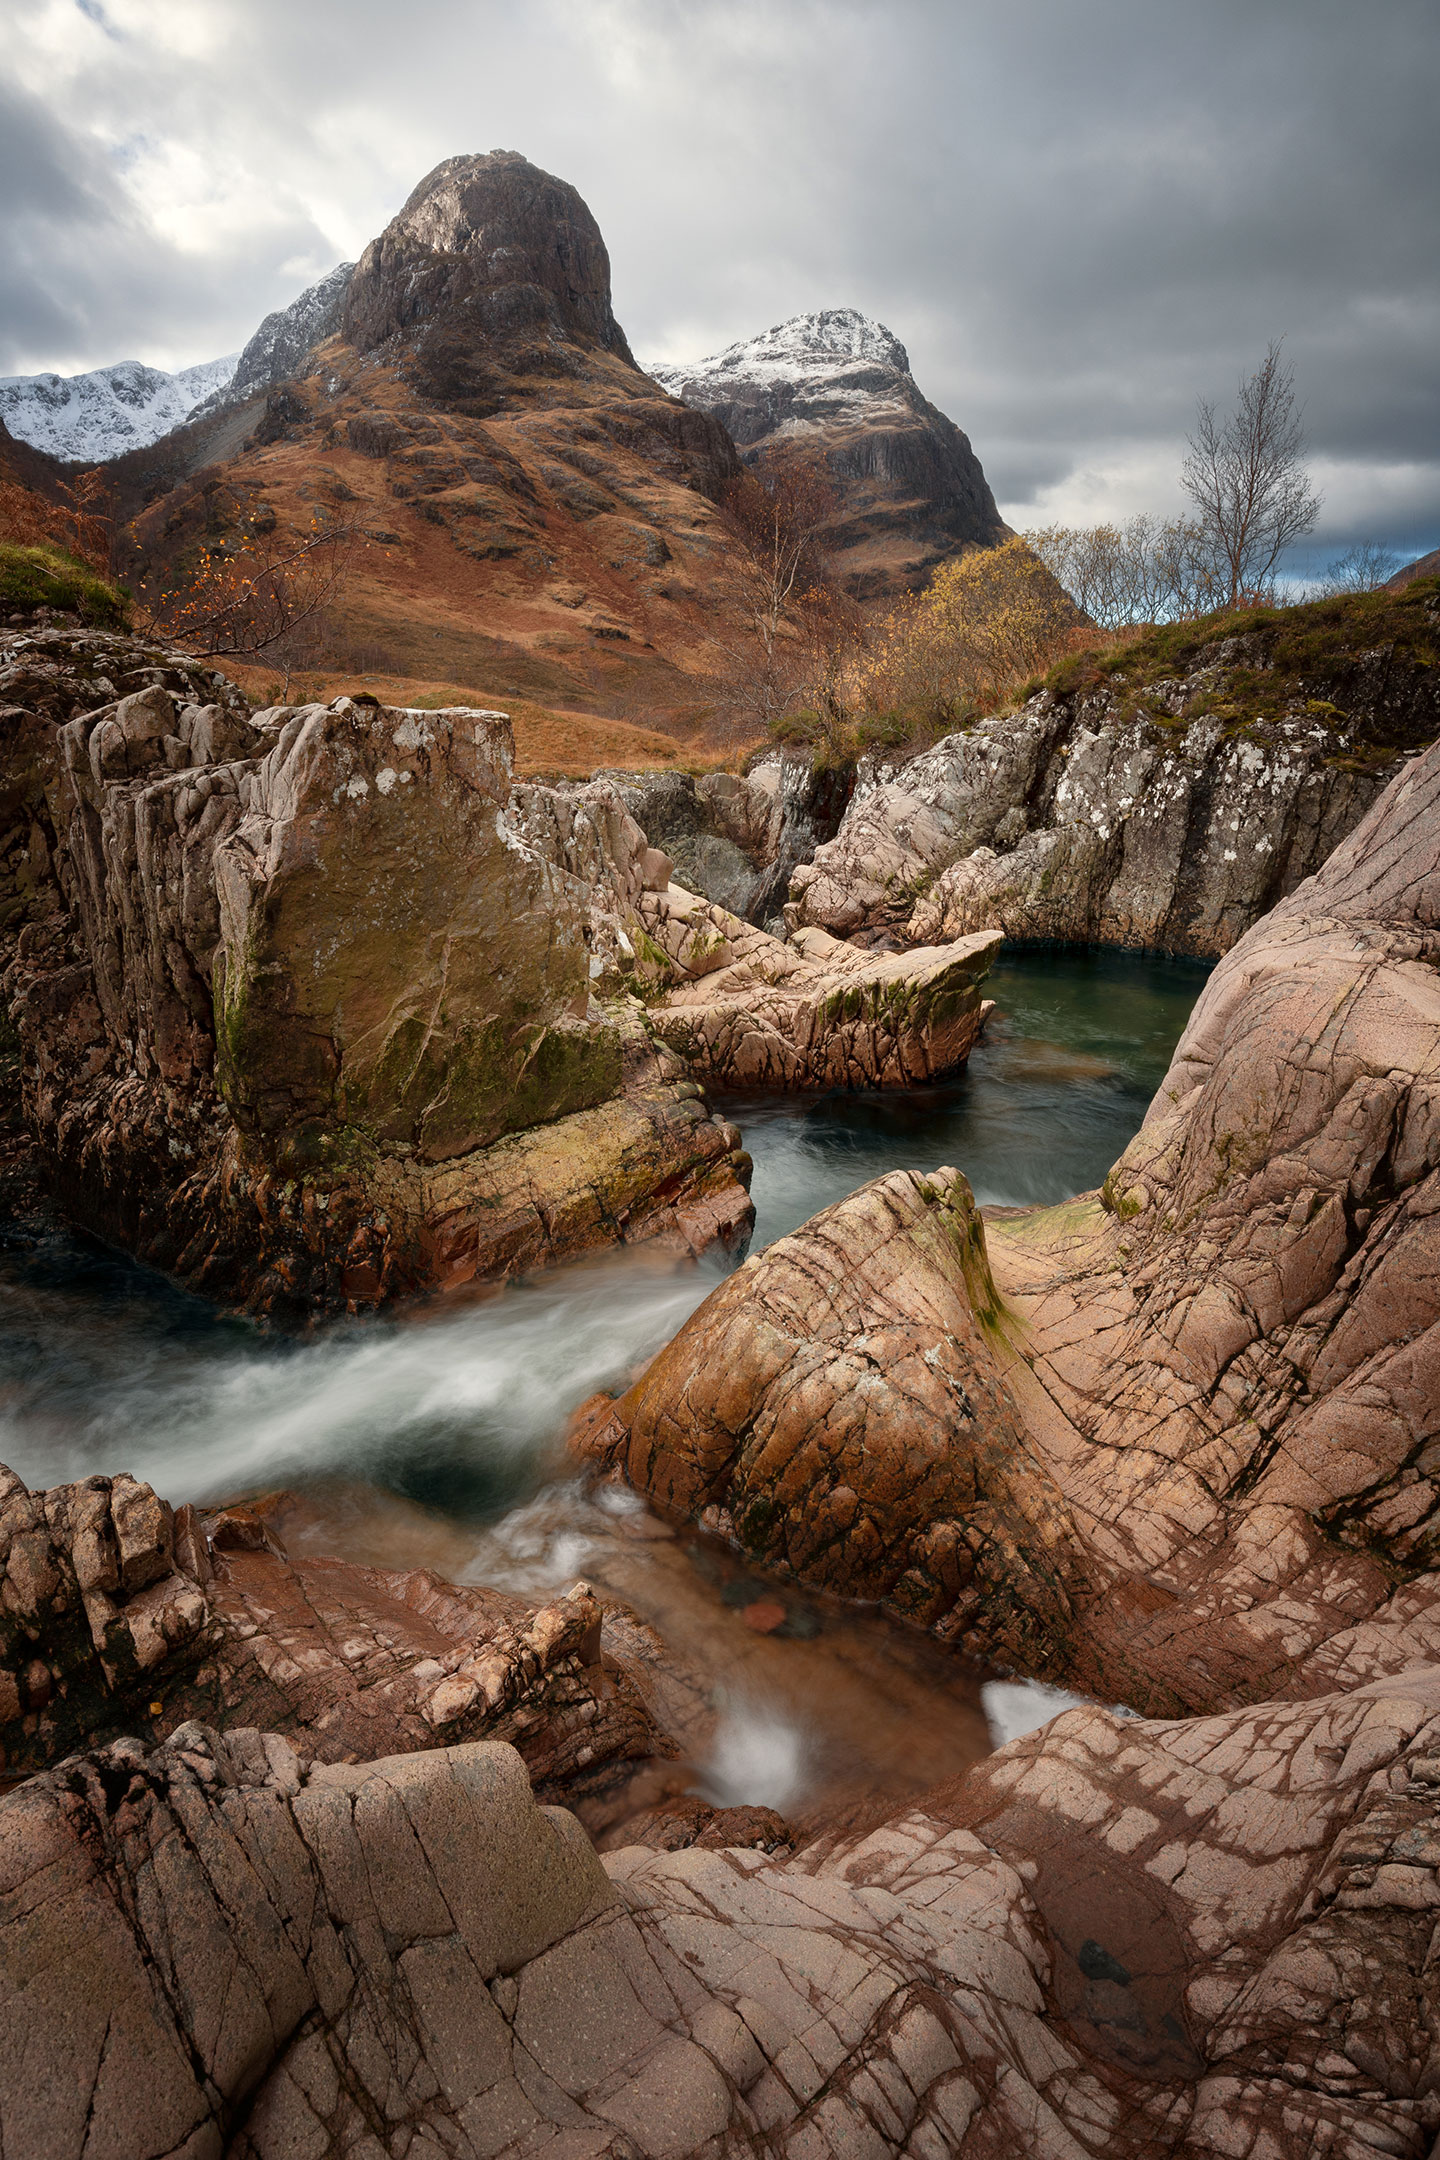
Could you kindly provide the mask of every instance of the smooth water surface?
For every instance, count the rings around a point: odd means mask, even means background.
[[[1042,949],[1004,954],[983,987],[997,1008],[965,1071],[953,1081],[924,1089],[728,1100],[725,1110],[742,1125],[755,1165],[756,1246],[770,1242],[859,1185],[895,1169],[955,1166],[967,1175],[980,1204],[1045,1205],[1096,1187],[1139,1127],[1209,970],[1205,964],[1125,954]]]
[[[667,1540],[573,1479],[560,1444],[568,1414],[594,1390],[618,1386],[668,1339],[734,1263],[731,1256],[684,1264],[644,1250],[611,1253],[508,1287],[488,1300],[335,1326],[295,1343],[227,1318],[93,1241],[0,1225],[0,1459],[37,1487],[96,1471],[132,1470],[176,1503],[290,1486],[305,1495],[304,1542],[383,1564],[432,1564],[454,1577],[525,1589],[556,1589],[582,1571],[647,1615],[707,1681],[716,1728],[701,1780],[716,1797],[800,1789],[802,1761],[831,1760],[843,1784],[851,1736],[863,1729],[865,1762],[887,1761],[908,1790],[959,1768],[985,1745],[975,1675],[960,1686],[948,1655],[866,1619],[806,1616],[806,1640],[760,1642],[732,1609],[733,1575],[697,1543]],[[986,986],[998,1008],[965,1073],[929,1090],[726,1101],[753,1155],[758,1248],[873,1177],[900,1167],[963,1169],[982,1203],[1052,1202],[1097,1185],[1140,1123],[1206,973],[1193,963],[1062,951],[1007,955]]]

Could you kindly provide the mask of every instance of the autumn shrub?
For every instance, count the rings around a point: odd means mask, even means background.
[[[1022,537],[990,549],[973,549],[939,566],[927,590],[903,603],[874,632],[867,649],[857,662],[851,698],[861,730],[869,722],[880,732],[951,729],[1011,701],[1025,681],[1041,675],[1070,646],[1082,621],[1072,601]]]

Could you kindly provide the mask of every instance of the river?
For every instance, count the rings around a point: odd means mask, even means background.
[[[300,1343],[262,1334],[91,1241],[14,1223],[0,1227],[0,1456],[33,1485],[128,1468],[175,1502],[291,1488],[282,1534],[293,1545],[523,1590],[562,1588],[579,1573],[651,1621],[672,1654],[661,1708],[692,1749],[695,1784],[719,1801],[761,1800],[803,1815],[879,1796],[892,1801],[958,1771],[1064,1699],[984,1673],[884,1619],[784,1593],[786,1622],[779,1634],[758,1634],[744,1614],[766,1592],[728,1553],[665,1528],[627,1494],[588,1493],[568,1469],[560,1439],[569,1413],[588,1393],[616,1383],[667,1340],[735,1261],[721,1256],[682,1265],[640,1250],[612,1253],[514,1285],[488,1300],[333,1327]],[[1206,975],[1196,963],[1117,954],[1023,951],[1005,955],[986,986],[998,1010],[964,1074],[920,1091],[725,1101],[755,1161],[756,1250],[867,1180],[899,1167],[959,1166],[984,1204],[1050,1203],[1097,1185],[1138,1125]]]

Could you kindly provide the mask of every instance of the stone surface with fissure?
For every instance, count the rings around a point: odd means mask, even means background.
[[[1342,1695],[1168,1725],[1075,1710],[874,1830],[775,1860],[753,1850],[622,1851],[600,1863],[571,1816],[537,1808],[516,1755],[486,1742],[351,1766],[316,1764],[275,1734],[184,1725],[153,1751],[130,1739],[73,1759],[0,1801],[0,2135],[7,2160],[215,2153],[592,2157],[775,2155],[777,2160],[984,2160],[1019,2152],[1031,2160],[1285,2160],[1373,2151],[1422,2160],[1440,2123],[1440,1998],[1431,1946],[1440,1912],[1440,1671],[1432,1668]]]

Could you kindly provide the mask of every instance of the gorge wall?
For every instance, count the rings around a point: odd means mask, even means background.
[[[1151,631],[1130,646],[1064,663],[1023,708],[947,737],[898,771],[863,772],[838,834],[794,873],[784,919],[846,935],[925,943],[992,926],[1017,939],[1097,942],[1213,957],[1225,951],[1271,906],[1319,868],[1409,758],[1440,734],[1440,593],[1433,584],[1417,584],[1398,597],[1370,596]]]
[[[723,1283],[621,1399],[597,1398],[581,1418],[578,1445],[676,1513],[696,1518],[779,1572],[884,1604],[966,1647],[1163,1715],[1362,1683],[1435,1653],[1434,1536],[1440,1517],[1440,1295],[1435,1228],[1440,1221],[1440,745],[1405,766],[1327,864],[1250,930],[1213,972],[1146,1120],[1100,1192],[1049,1209],[976,1212],[956,1170],[895,1173],[825,1211]]]

